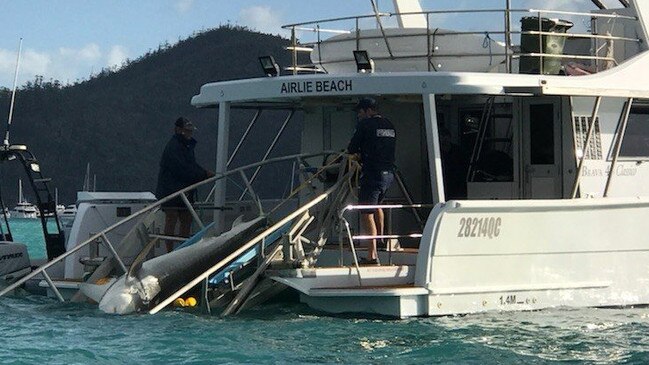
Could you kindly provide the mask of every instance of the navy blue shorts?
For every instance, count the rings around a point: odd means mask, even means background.
[[[363,171],[360,180],[359,204],[364,205],[375,205],[379,204],[383,201],[386,192],[394,180],[394,175],[392,171]],[[367,214],[373,214],[375,211],[368,210],[363,212]]]

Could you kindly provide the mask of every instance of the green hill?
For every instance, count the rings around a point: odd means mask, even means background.
[[[200,164],[214,171],[217,110],[200,110],[190,106],[190,100],[206,82],[263,76],[257,56],[272,54],[283,65],[290,64],[290,55],[284,48],[289,42],[278,36],[257,33],[238,27],[224,26],[195,35],[172,46],[165,45],[133,61],[129,61],[117,71],[104,70],[90,79],[70,86],[62,87],[57,81],[45,82],[39,77],[23,86],[17,94],[11,136],[12,144],[26,144],[39,160],[45,175],[53,179],[52,187],[58,187],[60,202],[71,203],[76,200],[76,191],[81,190],[87,165],[91,164],[91,174],[96,175],[97,191],[155,191],[160,153],[173,132],[173,123],[178,116],[186,116],[198,127],[196,155]],[[239,165],[259,160],[286,114],[268,114],[254,129],[251,141],[233,164]],[[0,167],[0,182],[5,202],[12,207],[17,198],[17,180],[23,173],[16,163],[3,163]],[[273,156],[297,152],[301,123],[298,117],[287,129]],[[234,110],[232,116],[230,147],[232,151],[254,112]],[[0,115],[8,115],[10,92],[6,89],[0,91]],[[286,171],[275,169],[265,172],[265,178],[285,181]],[[269,196],[281,186],[262,186],[262,195]],[[26,192],[27,197],[33,201],[31,192]]]

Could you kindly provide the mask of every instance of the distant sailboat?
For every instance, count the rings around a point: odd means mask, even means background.
[[[96,175],[93,175],[93,181],[91,184],[90,163],[87,163],[86,172],[85,176],[84,177],[84,182],[83,184],[82,191],[90,191],[95,192],[96,190]]]
[[[22,191],[22,182],[19,178],[19,197],[17,205],[12,209],[11,214],[12,218],[36,219],[38,216],[38,209],[34,205],[30,203],[25,200]]]

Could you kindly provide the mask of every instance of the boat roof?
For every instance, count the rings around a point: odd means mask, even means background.
[[[585,16],[611,17],[620,23],[631,18],[635,22],[627,30],[637,36],[627,36],[639,42],[638,53],[625,59],[617,66],[591,74],[576,76],[532,74],[521,74],[508,72],[428,71],[408,71],[365,73],[346,72],[319,74],[321,73],[256,78],[209,83],[202,86],[199,93],[193,97],[191,103],[196,107],[218,107],[219,103],[230,102],[232,107],[281,108],[297,107],[311,99],[321,102],[333,97],[337,103],[346,97],[350,99],[363,95],[413,95],[436,94],[527,95],[593,96],[635,98],[649,98],[649,47],[643,45],[648,33],[645,18],[649,18],[649,1],[624,0],[624,9],[608,9],[604,6],[594,13],[580,13],[560,11],[544,11],[548,14],[579,14]],[[603,37],[595,32],[594,37]]]
[[[551,95],[649,98],[649,53],[645,52],[638,55],[619,66],[596,74],[580,76],[567,76],[489,73],[449,72],[403,72],[363,74],[316,74],[258,78],[209,83],[202,86],[199,94],[193,97],[191,103],[198,108],[214,107],[223,102],[230,102],[234,105],[264,106],[269,108],[300,102],[306,98],[319,98],[364,95],[481,94],[494,95]]]

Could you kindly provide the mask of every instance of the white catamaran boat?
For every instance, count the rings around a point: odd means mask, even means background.
[[[272,57],[262,59],[267,77],[205,84],[191,102],[197,108],[218,108],[217,176],[142,208],[122,221],[132,228],[117,236],[120,222],[88,238],[67,245],[67,252],[4,290],[1,295],[65,262],[65,281],[79,280],[71,299],[97,301],[101,309],[110,313],[157,312],[193,290],[203,309],[227,315],[260,302],[286,287],[298,292],[302,301],[315,309],[335,313],[369,313],[398,317],[446,315],[504,310],[533,310],[561,306],[586,307],[649,305],[649,240],[642,226],[649,221],[649,67],[649,1],[625,0],[613,9],[598,1],[582,1],[591,11],[576,12],[563,9],[514,10],[506,0],[504,9],[422,10],[416,1],[395,0],[395,12],[317,21],[286,26],[292,33],[290,75],[278,76]],[[364,237],[358,228],[358,212],[378,207],[358,205],[354,197],[357,165],[338,152],[346,147],[356,122],[355,104],[365,95],[378,99],[382,115],[392,121],[397,132],[396,181],[382,206],[386,213],[385,233]],[[192,205],[184,199],[193,216],[197,232],[190,240],[160,235],[159,205],[202,185],[213,187],[204,202]],[[228,167],[262,114],[276,115],[285,111],[286,119],[261,162],[233,170]],[[254,189],[260,167],[277,162],[289,167],[291,195],[274,207],[259,199]],[[288,122],[298,117],[303,119],[301,154],[268,159]],[[440,15],[458,17],[492,16],[503,28],[478,31],[461,28],[438,27],[435,18]],[[227,155],[230,114],[256,111],[233,155]],[[386,242],[379,252],[380,266],[359,265],[359,258],[365,255],[362,241],[375,238]],[[225,202],[226,179],[239,179],[242,192],[237,202]],[[88,251],[103,259],[96,266],[74,269]],[[184,241],[178,250],[160,255],[161,239]],[[43,285],[64,301],[63,286],[49,281]],[[297,42],[299,31],[316,31],[314,42]],[[312,65],[298,65],[298,52],[310,52]],[[590,22],[589,31],[571,26]],[[366,30],[359,25],[369,20],[373,22]],[[398,28],[385,26],[395,18]]]

